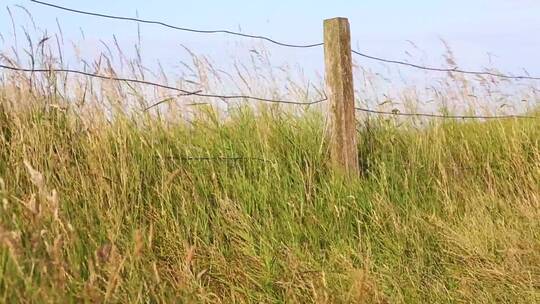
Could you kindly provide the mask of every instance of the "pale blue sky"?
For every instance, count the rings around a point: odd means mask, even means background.
[[[124,0],[108,1],[101,0],[83,1],[49,0],[54,3],[84,10],[135,17],[137,11],[140,18],[158,20],[180,26],[204,29],[229,29],[251,34],[266,35],[280,41],[292,43],[316,43],[322,40],[322,19],[339,16],[348,17],[351,24],[353,44],[359,50],[376,56],[444,66],[442,38],[451,46],[460,65],[467,69],[480,69],[485,66],[494,66],[505,72],[523,75],[523,67],[537,77],[540,73],[540,0],[470,0],[436,1],[432,0],[386,1],[305,0],[243,1],[236,0],[220,1]],[[1,0],[4,6],[0,12],[0,33],[5,36],[2,49],[10,46],[11,23],[5,7],[10,7],[14,13],[17,27],[30,24],[24,13],[15,5],[22,5],[30,11],[38,27],[51,33],[57,32],[56,17],[61,23],[65,38],[79,43],[84,51],[101,47],[95,42],[101,39],[109,42],[113,34],[119,36],[122,44],[131,45],[136,42],[136,23],[109,20],[71,14],[21,0]],[[201,35],[179,32],[151,25],[142,25],[144,55],[147,60],[161,59],[164,63],[173,63],[181,51],[180,44],[186,45],[197,53],[208,54],[219,61],[228,59],[225,55],[237,41],[248,46],[261,43],[237,37],[221,35]],[[266,44],[278,63],[288,62],[319,70],[322,62],[322,50],[290,50]],[[377,67],[377,63],[359,59],[360,64]],[[84,30],[88,42],[81,42],[80,27]],[[408,41],[412,41],[420,50],[416,51]],[[413,53],[409,58],[406,52]]]

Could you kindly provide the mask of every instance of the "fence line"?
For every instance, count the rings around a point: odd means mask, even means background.
[[[181,92],[180,96],[196,96],[209,98],[232,99],[248,99],[265,102],[299,105],[313,105],[327,100],[327,97],[310,102],[298,102],[285,100],[269,99],[246,95],[224,95],[204,93],[201,91],[189,91],[170,86],[152,82],[134,79],[113,77],[71,69],[33,69],[21,68],[0,64],[0,68],[14,71],[34,73],[47,73],[62,72],[82,75],[94,78],[124,82],[135,83],[147,85]],[[168,100],[163,100],[144,109],[146,111],[167,101]]]
[[[137,22],[141,23],[158,25],[177,30],[188,32],[206,34],[219,34],[219,33],[264,40],[280,46],[295,48],[311,48],[320,46],[324,43],[309,44],[303,45],[283,43],[264,36],[246,34],[228,30],[202,30],[176,26],[159,21],[148,20],[137,18],[118,16],[79,10],[36,0],[30,0],[31,2],[42,5],[74,13],[105,18],[112,19]]]
[[[264,40],[280,46],[295,48],[311,48],[323,46],[325,42],[312,44],[292,44],[280,42],[265,36],[259,35],[250,35],[228,30],[203,30],[176,26],[159,21],[148,20],[128,17],[111,15],[80,10],[36,0],[29,0],[31,2],[49,7],[74,13],[104,18],[129,21],[158,25],[177,30],[196,33],[209,34],[216,34],[220,33],[244,37]],[[442,72],[449,72],[473,75],[482,75],[508,79],[525,80],[540,80],[540,77],[528,76],[515,76],[499,73],[475,71],[470,71],[458,68],[441,68],[431,67],[408,63],[403,61],[386,59],[370,55],[351,49],[351,52],[367,59],[393,64],[397,64],[423,70]]]
[[[510,79],[515,79],[540,80],[540,77],[526,76],[514,76],[497,73],[490,72],[470,71],[464,70],[457,68],[439,68],[423,66],[415,64],[408,63],[403,61],[393,60],[386,59],[369,55],[353,50],[351,52],[362,57],[377,61],[401,65],[423,70],[442,72],[452,72],[464,74],[481,75],[493,76],[494,77]]]
[[[245,34],[227,30],[204,30],[175,26],[159,21],[148,20],[90,12],[66,7],[37,0],[30,0],[31,2],[53,8],[74,13],[104,18],[158,25],[169,28],[182,31],[205,34],[215,34],[219,33],[264,40],[280,46],[295,48],[311,48],[324,46],[325,78],[329,96],[312,102],[299,102],[264,98],[245,95],[221,95],[209,93],[204,93],[200,90],[192,92],[166,85],[135,79],[111,77],[70,69],[25,69],[12,66],[0,65],[0,68],[23,72],[39,72],[44,73],[63,72],[83,75],[91,77],[150,85],[180,92],[180,96],[196,96],[208,98],[233,99],[251,99],[259,101],[300,105],[309,105],[318,103],[328,100],[329,108],[327,135],[329,143],[330,164],[335,171],[353,177],[358,177],[360,173],[358,144],[356,131],[357,123],[355,117],[357,111],[376,114],[400,116],[440,118],[445,119],[506,119],[513,118],[532,119],[537,117],[521,115],[498,115],[494,116],[474,115],[452,115],[421,113],[401,113],[398,109],[388,112],[355,106],[355,100],[352,59],[353,55],[380,62],[395,64],[430,71],[489,76],[508,79],[525,80],[540,80],[540,77],[524,76],[515,76],[487,71],[473,71],[457,68],[440,68],[424,66],[403,61],[386,59],[366,54],[352,49],[350,25],[347,18],[334,18],[324,20],[324,42],[304,45],[283,43],[265,36]],[[238,161],[246,159],[239,157],[224,158],[216,157],[180,157],[179,159],[190,161]],[[172,99],[164,99],[147,107],[146,111]]]
[[[60,72],[83,75],[88,77],[122,82],[135,83],[157,87],[180,92],[183,94],[176,95],[176,97],[195,96],[210,98],[231,99],[248,99],[265,102],[299,105],[307,106],[321,103],[328,100],[327,96],[317,100],[309,102],[299,102],[283,100],[269,99],[246,95],[225,95],[202,93],[202,91],[189,91],[170,86],[152,82],[134,79],[107,76],[71,69],[31,69],[8,66],[0,64],[0,68],[14,71],[34,73],[49,73]],[[532,119],[536,118],[535,116],[517,115],[485,116],[459,115],[446,115],[423,113],[402,113],[398,111],[389,112],[357,107],[355,107],[355,110],[368,113],[376,114],[402,116],[417,116],[448,119],[502,119],[513,118]],[[145,108],[144,112],[171,100],[171,98],[166,98]]]
[[[263,158],[253,157],[241,157],[237,156],[229,157],[211,156],[207,157],[191,157],[171,156],[156,156],[156,158],[160,158],[172,160],[177,160],[188,161],[193,162],[193,161],[197,162],[214,161],[229,162],[250,161],[254,161],[266,163],[272,163],[272,161]]]
[[[191,94],[196,96],[210,98],[218,98],[227,100],[228,99],[248,99],[265,102],[273,103],[277,103],[297,105],[305,105],[305,106],[317,104],[326,101],[327,97],[313,101],[309,102],[299,102],[283,100],[268,99],[264,98],[245,95],[223,95],[203,93],[197,93]],[[167,101],[161,101],[154,104],[144,110],[148,110]]]
[[[15,71],[31,73],[48,73],[61,72],[73,74],[77,74],[87,76],[94,78],[124,82],[136,83],[146,85],[177,91],[183,93],[183,95],[193,95],[199,92],[193,92],[162,84],[147,81],[134,79],[113,77],[114,76],[108,76],[76,70],[70,69],[46,69],[22,68],[4,65],[0,63],[0,68]]]
[[[177,97],[186,96],[196,96],[209,98],[232,99],[248,99],[265,102],[290,104],[299,105],[311,105],[323,102],[329,99],[326,97],[310,102],[298,102],[285,100],[271,99],[246,95],[224,95],[205,93],[201,91],[189,91],[170,86],[143,80],[107,76],[81,71],[70,69],[31,69],[0,65],[0,68],[23,72],[42,73],[62,72],[82,75],[94,78],[142,84],[177,91],[182,93]],[[177,30],[207,34],[211,34],[222,33],[257,39],[262,39],[275,44],[287,47],[300,48],[309,48],[323,46],[324,43],[301,45],[283,43],[264,36],[254,35],[250,35],[232,31],[224,30],[200,30],[196,29],[179,27],[158,21],[154,21],[128,17],[116,16],[79,10],[36,0],[30,0],[31,2],[50,7],[70,12],[112,19],[124,20],[159,25]],[[490,72],[469,71],[456,68],[440,68],[428,67],[409,63],[402,61],[386,59],[369,55],[355,50],[351,50],[352,53],[368,59],[382,62],[402,65],[424,70],[443,72],[453,72],[467,74],[482,75],[486,75],[503,78],[516,79],[540,80],[540,77],[524,76],[513,76]],[[406,116],[427,117],[449,119],[494,119],[517,118],[526,118],[530,119],[536,117],[521,115],[483,116],[465,115],[448,115],[424,113],[402,113],[398,111],[381,111],[367,108],[355,107],[355,110],[368,113],[387,115]],[[144,109],[145,111],[171,100],[170,98],[155,103]]]
[[[397,110],[391,112],[368,109],[367,108],[355,107],[355,110],[368,113],[387,115],[401,116],[426,117],[438,118],[447,119],[534,119],[538,118],[534,116],[518,115],[510,115],[488,116],[462,115],[445,115],[441,114],[421,113],[402,113]]]

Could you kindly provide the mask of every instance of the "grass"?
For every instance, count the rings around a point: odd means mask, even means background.
[[[143,88],[139,85],[89,79],[61,73],[29,74],[3,71],[0,75],[0,303],[491,303],[540,303],[540,119],[472,120],[401,119],[391,116],[358,114],[358,144],[362,174],[359,178],[346,178],[329,170],[323,103],[309,108],[275,105],[237,106],[233,103],[190,97],[177,98],[164,90]],[[10,66],[55,68],[78,65],[99,74],[154,80],[188,90],[242,94],[306,102],[324,95],[322,78],[314,83],[287,66],[274,67],[268,51],[250,48],[238,53],[241,59],[227,69],[186,49],[193,62],[180,62],[181,80],[171,81],[162,67],[157,75],[143,65],[140,32],[133,60],[115,38],[112,48],[103,41],[103,53],[94,61],[82,57],[75,41],[71,53],[61,30],[56,35],[22,26],[19,30],[11,13],[14,34],[27,38],[27,49],[15,46],[0,50],[0,60]],[[380,75],[361,65],[355,67],[359,106],[388,111],[494,115],[522,112],[538,116],[539,91],[525,82],[512,83],[491,77],[469,77],[453,73],[429,77],[426,87],[391,83],[397,75]],[[140,110],[165,99],[164,104],[149,111]],[[454,67],[450,49],[445,59]],[[36,24],[28,11],[27,24]]]
[[[317,109],[294,115],[273,106],[258,109],[240,108],[221,120],[210,107],[202,108],[190,122],[173,121],[154,115],[117,114],[112,116],[99,111],[85,116],[72,110],[46,106],[44,101],[15,106],[4,95],[0,101],[0,201],[0,302],[172,302],[245,303],[250,302],[285,303],[534,303],[540,301],[540,119],[473,122],[446,121],[419,128],[398,125],[392,120],[371,120],[369,127],[359,126],[359,143],[363,173],[358,180],[333,175],[327,167],[323,117]],[[216,157],[220,159],[194,159],[189,157]]]

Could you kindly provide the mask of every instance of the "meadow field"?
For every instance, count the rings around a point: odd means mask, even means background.
[[[49,104],[51,98],[29,93],[25,87],[0,88],[0,296],[0,302],[168,302],[174,299],[187,303],[279,302],[298,303],[535,303],[540,301],[540,120],[450,121],[432,123],[421,128],[396,123],[393,119],[372,119],[369,124],[360,124],[358,133],[362,175],[358,180],[337,176],[328,169],[322,111],[315,109],[293,114],[274,106],[240,107],[223,120],[211,107],[200,107],[189,121],[176,121],[151,114],[135,115],[122,112],[86,111]]]
[[[540,303],[540,92],[533,86],[522,85],[520,93],[503,98],[495,93],[511,86],[492,77],[464,76],[452,73],[442,76],[439,87],[426,93],[409,88],[393,89],[393,99],[403,101],[396,110],[391,102],[370,103],[395,115],[358,114],[357,132],[361,174],[357,178],[334,173],[329,164],[325,103],[302,106],[243,101],[218,105],[199,96],[167,97],[167,90],[143,89],[142,85],[54,72],[32,73],[2,69],[0,78],[0,303]],[[305,102],[309,91],[324,92],[322,84],[313,90],[308,82],[287,83],[287,91],[280,83],[286,76],[264,75],[264,68],[237,68],[235,90]],[[222,80],[208,62],[193,54],[192,71],[198,83],[166,80],[171,83],[216,90]],[[124,70],[116,70],[104,54],[89,65],[101,75],[126,75],[142,79],[145,72],[139,59],[125,60]],[[518,112],[530,118],[484,119],[446,119],[398,116],[412,110],[445,114],[493,114]],[[60,67],[63,57],[39,39],[29,54],[36,67]],[[358,105],[382,91],[371,79],[375,74],[355,67]],[[28,63],[5,51],[0,58],[4,65],[29,67]],[[433,100],[431,107],[419,103],[428,93]],[[507,105],[527,99],[527,107]],[[253,56],[267,63],[263,51]],[[160,106],[145,110],[156,101],[164,101]]]

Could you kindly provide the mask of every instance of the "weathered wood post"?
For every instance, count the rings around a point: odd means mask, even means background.
[[[355,114],[355,106],[352,67],[352,60],[350,36],[350,28],[348,19],[344,18],[332,18],[324,21],[324,41],[326,84],[330,107],[329,120],[329,133],[331,161],[333,168],[350,176],[355,176],[359,175],[359,166]]]

